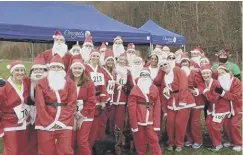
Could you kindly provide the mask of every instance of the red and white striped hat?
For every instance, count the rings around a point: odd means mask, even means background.
[[[85,40],[83,44],[83,46],[88,45],[95,46],[93,44],[92,37],[90,31],[86,31],[85,34]]]
[[[23,63],[21,62],[23,61],[17,60],[13,61],[12,62],[10,65],[7,65],[7,69],[10,70],[10,74],[11,73],[17,68],[24,68],[26,71],[26,69]]]
[[[105,58],[104,62],[106,63],[107,60],[111,58],[115,61],[114,55],[112,50],[109,48],[105,51]]]

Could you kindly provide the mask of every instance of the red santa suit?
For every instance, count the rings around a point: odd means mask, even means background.
[[[11,77],[10,76],[6,82],[6,86],[0,87],[0,109],[1,113],[0,130],[0,137],[3,137],[4,144],[3,153],[5,155],[25,155],[29,154],[29,149],[28,147],[30,138],[28,132],[29,132],[29,128],[28,124],[30,119],[29,114],[30,109],[28,105],[27,106],[27,102],[29,95],[30,83],[28,78],[24,76],[21,86],[21,90],[18,89],[17,85],[13,82]],[[9,69],[11,74],[17,67],[25,68],[23,64],[19,61],[13,61]]]
[[[70,78],[65,78],[65,85],[62,84],[64,88],[54,91],[50,86],[49,80],[47,78],[43,78],[38,82],[36,90],[36,99],[35,97],[37,111],[37,115],[35,127],[38,131],[37,130],[38,136],[38,141],[39,153],[43,155],[49,155],[64,154],[73,155],[73,150],[71,145],[72,141],[72,131],[74,124],[74,115],[76,104],[77,94],[74,82]],[[61,57],[59,55],[55,55],[51,61],[50,65],[59,65],[64,67]],[[58,124],[58,128],[53,126],[57,126]],[[48,74],[50,74],[50,70]]]
[[[227,118],[228,114],[230,114],[230,101],[224,98],[220,98],[220,95],[215,92],[215,88],[220,87],[220,85],[218,81],[211,78],[208,86],[207,87],[205,83],[206,88],[203,91],[204,96],[206,97],[209,102],[209,106],[207,111],[207,115],[206,122],[208,132],[211,139],[214,147],[222,145],[221,140],[221,130],[223,126],[223,122],[226,116]],[[205,65],[201,67],[201,72],[206,71],[211,71],[211,65]]]
[[[46,64],[49,64],[50,63],[52,59],[55,54],[59,54],[57,53],[55,53],[51,50],[53,49],[49,49],[45,51],[38,56],[38,57],[43,58],[44,58]],[[68,72],[68,69],[70,61],[73,62],[70,60],[72,56],[72,54],[71,54],[67,51],[64,55],[63,57],[62,55],[62,60],[64,64],[65,68],[65,71]],[[58,36],[64,38],[64,37],[61,32],[57,31],[56,30],[54,37],[54,38]]]
[[[168,110],[167,113],[167,122],[166,127],[169,139],[168,138],[167,144],[169,147],[173,146],[180,147],[184,146],[184,139],[186,132],[187,124],[189,117],[189,113],[190,109],[189,108],[193,107],[196,105],[194,100],[191,95],[188,88],[188,79],[185,73],[178,67],[173,67],[169,73],[164,75],[164,82],[162,90],[163,90],[163,94],[167,91],[168,95],[164,95],[167,99],[166,102]],[[186,123],[181,123],[181,122],[185,122]]]
[[[241,81],[237,78],[231,76],[230,83],[231,83],[229,89],[224,89],[221,95],[219,95],[225,99],[230,101],[230,117],[226,117],[223,126],[224,132],[226,133],[226,137],[228,141],[229,142],[235,146],[242,146],[241,126],[242,114],[242,85]]]
[[[91,79],[94,83],[96,91],[96,103],[97,107],[95,109],[95,115],[91,129],[89,136],[89,141],[91,148],[92,148],[95,141],[101,139],[99,138],[104,136],[105,135],[100,135],[100,131],[99,133],[100,127],[99,129],[100,114],[101,114],[98,106],[105,103],[110,100],[110,98],[106,90],[107,89],[105,81],[104,72],[105,72],[103,68],[102,67],[98,65],[95,68],[91,66],[93,65],[88,64],[86,65],[85,66],[86,70],[85,71],[87,76],[91,78]],[[95,53],[98,53],[98,51],[94,50],[91,53],[91,55]]]
[[[130,94],[128,101],[128,108],[130,123],[132,129],[134,141],[136,149],[137,154],[140,155],[145,155],[146,153],[146,139],[148,139],[148,141],[152,155],[162,155],[162,152],[159,144],[158,137],[156,131],[160,131],[160,116],[161,112],[160,107],[160,101],[159,94],[158,90],[156,86],[152,84],[152,80],[151,83],[149,87],[147,88],[148,92],[146,94],[143,89],[142,91],[138,85],[134,86]],[[145,72],[149,72],[148,70]],[[139,80],[138,83],[139,85]]]

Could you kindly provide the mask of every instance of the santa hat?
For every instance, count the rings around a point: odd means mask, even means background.
[[[155,48],[162,49],[162,45],[156,44]]]
[[[136,56],[133,61],[138,60],[142,62],[143,60],[140,56]]]
[[[170,62],[166,59],[161,59],[159,62],[159,66],[166,64],[168,64]]]
[[[199,45],[198,47],[194,47],[191,52],[192,53],[198,53],[203,54],[204,52]]]
[[[47,67],[45,63],[45,62],[44,58],[37,58],[39,57],[35,58],[34,63],[31,68],[31,69],[38,68],[45,68],[46,70]]]
[[[117,41],[115,40],[121,40],[119,41],[123,42],[123,38],[120,36],[116,36],[118,37],[114,38],[113,42]]]
[[[20,67],[25,69],[26,71],[26,69],[23,63],[21,62],[23,61],[17,60],[13,61],[10,65],[7,65],[7,69],[11,71],[9,72],[12,73],[16,68],[20,68]]]
[[[223,49],[221,50],[217,53],[215,54],[216,56],[225,55],[228,57],[229,56],[229,52],[227,52],[227,51]]]
[[[133,43],[129,43],[127,46],[127,51],[132,50],[130,51],[135,51],[135,45]]]
[[[202,61],[207,61],[207,63],[211,63],[210,62],[208,58],[204,56],[205,57],[201,57],[200,60],[200,64],[201,62]]]
[[[104,62],[106,63],[107,60],[111,58],[115,61],[114,55],[112,50],[109,48],[105,51],[105,58]]]
[[[176,54],[183,54],[183,50],[182,49],[178,49],[175,53]]]
[[[170,51],[170,48],[167,46],[163,46],[162,50],[165,51]]]
[[[140,75],[142,73],[146,73],[150,74],[150,72],[149,68],[144,68],[140,71]]]
[[[101,51],[105,51],[107,49],[108,43],[109,42],[104,43],[103,41],[102,43],[99,50]]]
[[[60,31],[57,30],[57,32],[56,30],[53,36],[53,40],[54,39],[58,37],[64,39],[65,39],[63,35]]]
[[[212,72],[211,67],[211,65],[210,64],[206,64],[200,67],[201,74],[203,72],[209,71]]]
[[[85,40],[83,44],[84,47],[84,45],[88,45],[95,46],[93,44],[92,37],[90,31],[86,31],[85,34]]]
[[[186,60],[190,62],[190,60],[188,56],[188,53],[186,52],[184,53],[183,53],[181,57],[181,61],[180,62],[182,62],[184,60]]]
[[[73,67],[79,66],[83,68],[85,70],[84,62],[80,59],[73,59],[72,63],[70,67],[71,70]]]
[[[98,49],[93,49],[90,54],[90,56],[95,54],[100,56],[100,53]]]
[[[59,54],[55,54],[52,58],[50,63],[49,66],[50,67],[55,65],[63,67],[64,70],[65,68],[65,67],[62,59]]]
[[[217,70],[222,69],[226,71],[227,72],[229,72],[229,68],[224,64],[222,64],[218,66]]]
[[[171,52],[170,52],[167,57],[168,60],[169,57],[173,57],[171,56],[175,57],[175,54]]]

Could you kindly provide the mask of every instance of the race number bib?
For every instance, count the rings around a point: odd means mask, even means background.
[[[108,94],[114,94],[115,82],[116,81],[110,80],[108,81],[107,90]]]
[[[18,118],[18,123],[22,123],[28,118],[30,110],[30,107],[28,105],[24,104],[21,104],[19,105],[15,107],[14,106],[14,110]]]
[[[79,113],[83,108],[83,100],[77,100],[76,113]]]
[[[116,82],[121,85],[125,85],[127,82],[127,78],[125,77],[121,77],[118,75],[117,74],[117,78]]]
[[[213,120],[212,121],[217,123],[221,123],[225,117],[227,115],[223,114],[218,114],[213,116]]]
[[[96,86],[100,85],[104,85],[104,75],[102,73],[98,73],[92,72],[90,73],[91,77],[91,78],[95,85]]]

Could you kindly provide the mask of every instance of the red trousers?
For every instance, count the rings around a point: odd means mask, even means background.
[[[91,155],[91,150],[88,140],[89,135],[92,124],[92,121],[84,121],[82,124],[80,129],[76,131],[73,131],[73,142],[74,154],[77,155]]]
[[[29,125],[28,140],[28,144],[27,148],[30,155],[38,155],[38,150],[37,135],[37,130],[35,130],[35,126],[33,125]]]
[[[188,108],[184,109],[182,109],[177,111],[169,110],[168,108],[167,115],[167,121],[166,128],[168,136],[167,146],[173,146],[180,147],[184,146],[184,140],[187,128],[187,127],[189,116],[190,109]]]
[[[30,130],[28,125],[26,130],[13,131],[9,131],[5,132],[3,138],[4,142],[4,146],[3,155],[30,155],[29,152],[29,147],[26,146],[28,146],[30,142],[28,140],[28,134]]]
[[[126,112],[126,105],[113,105],[115,106],[114,113],[114,124],[118,126],[118,129],[119,127],[121,131],[123,131],[125,126]]]
[[[191,142],[192,143],[202,144],[203,142],[201,127],[202,127],[200,118],[201,112],[202,109],[197,109],[191,108],[189,120],[187,130],[186,136],[187,140]]]
[[[100,116],[96,117],[94,117],[94,119],[92,123],[88,139],[91,150],[92,149],[95,142],[96,141],[98,140],[98,136],[99,126],[99,118]]]
[[[158,137],[156,131],[155,132],[152,125],[144,126],[142,126],[138,125],[138,130],[137,132],[133,132],[133,137],[136,149],[137,155],[146,155],[146,137],[147,137],[150,149],[152,153],[152,155],[162,155],[162,151],[160,147]]]
[[[223,121],[224,123],[225,117],[224,119],[221,123],[213,122],[212,119],[213,121],[213,116],[211,115],[207,115],[206,121],[206,125],[207,127],[208,133],[212,141],[213,146],[215,146],[215,147],[219,145],[222,145],[221,134],[221,130],[223,126]]]
[[[235,146],[242,146],[242,142],[241,127],[242,114],[237,114],[232,117],[230,118],[225,118],[223,125],[223,128],[226,135],[227,140]]]
[[[72,130],[65,130],[49,131],[39,130],[37,131],[38,137],[38,143],[39,151],[39,155],[73,155],[74,153],[72,147]]]

